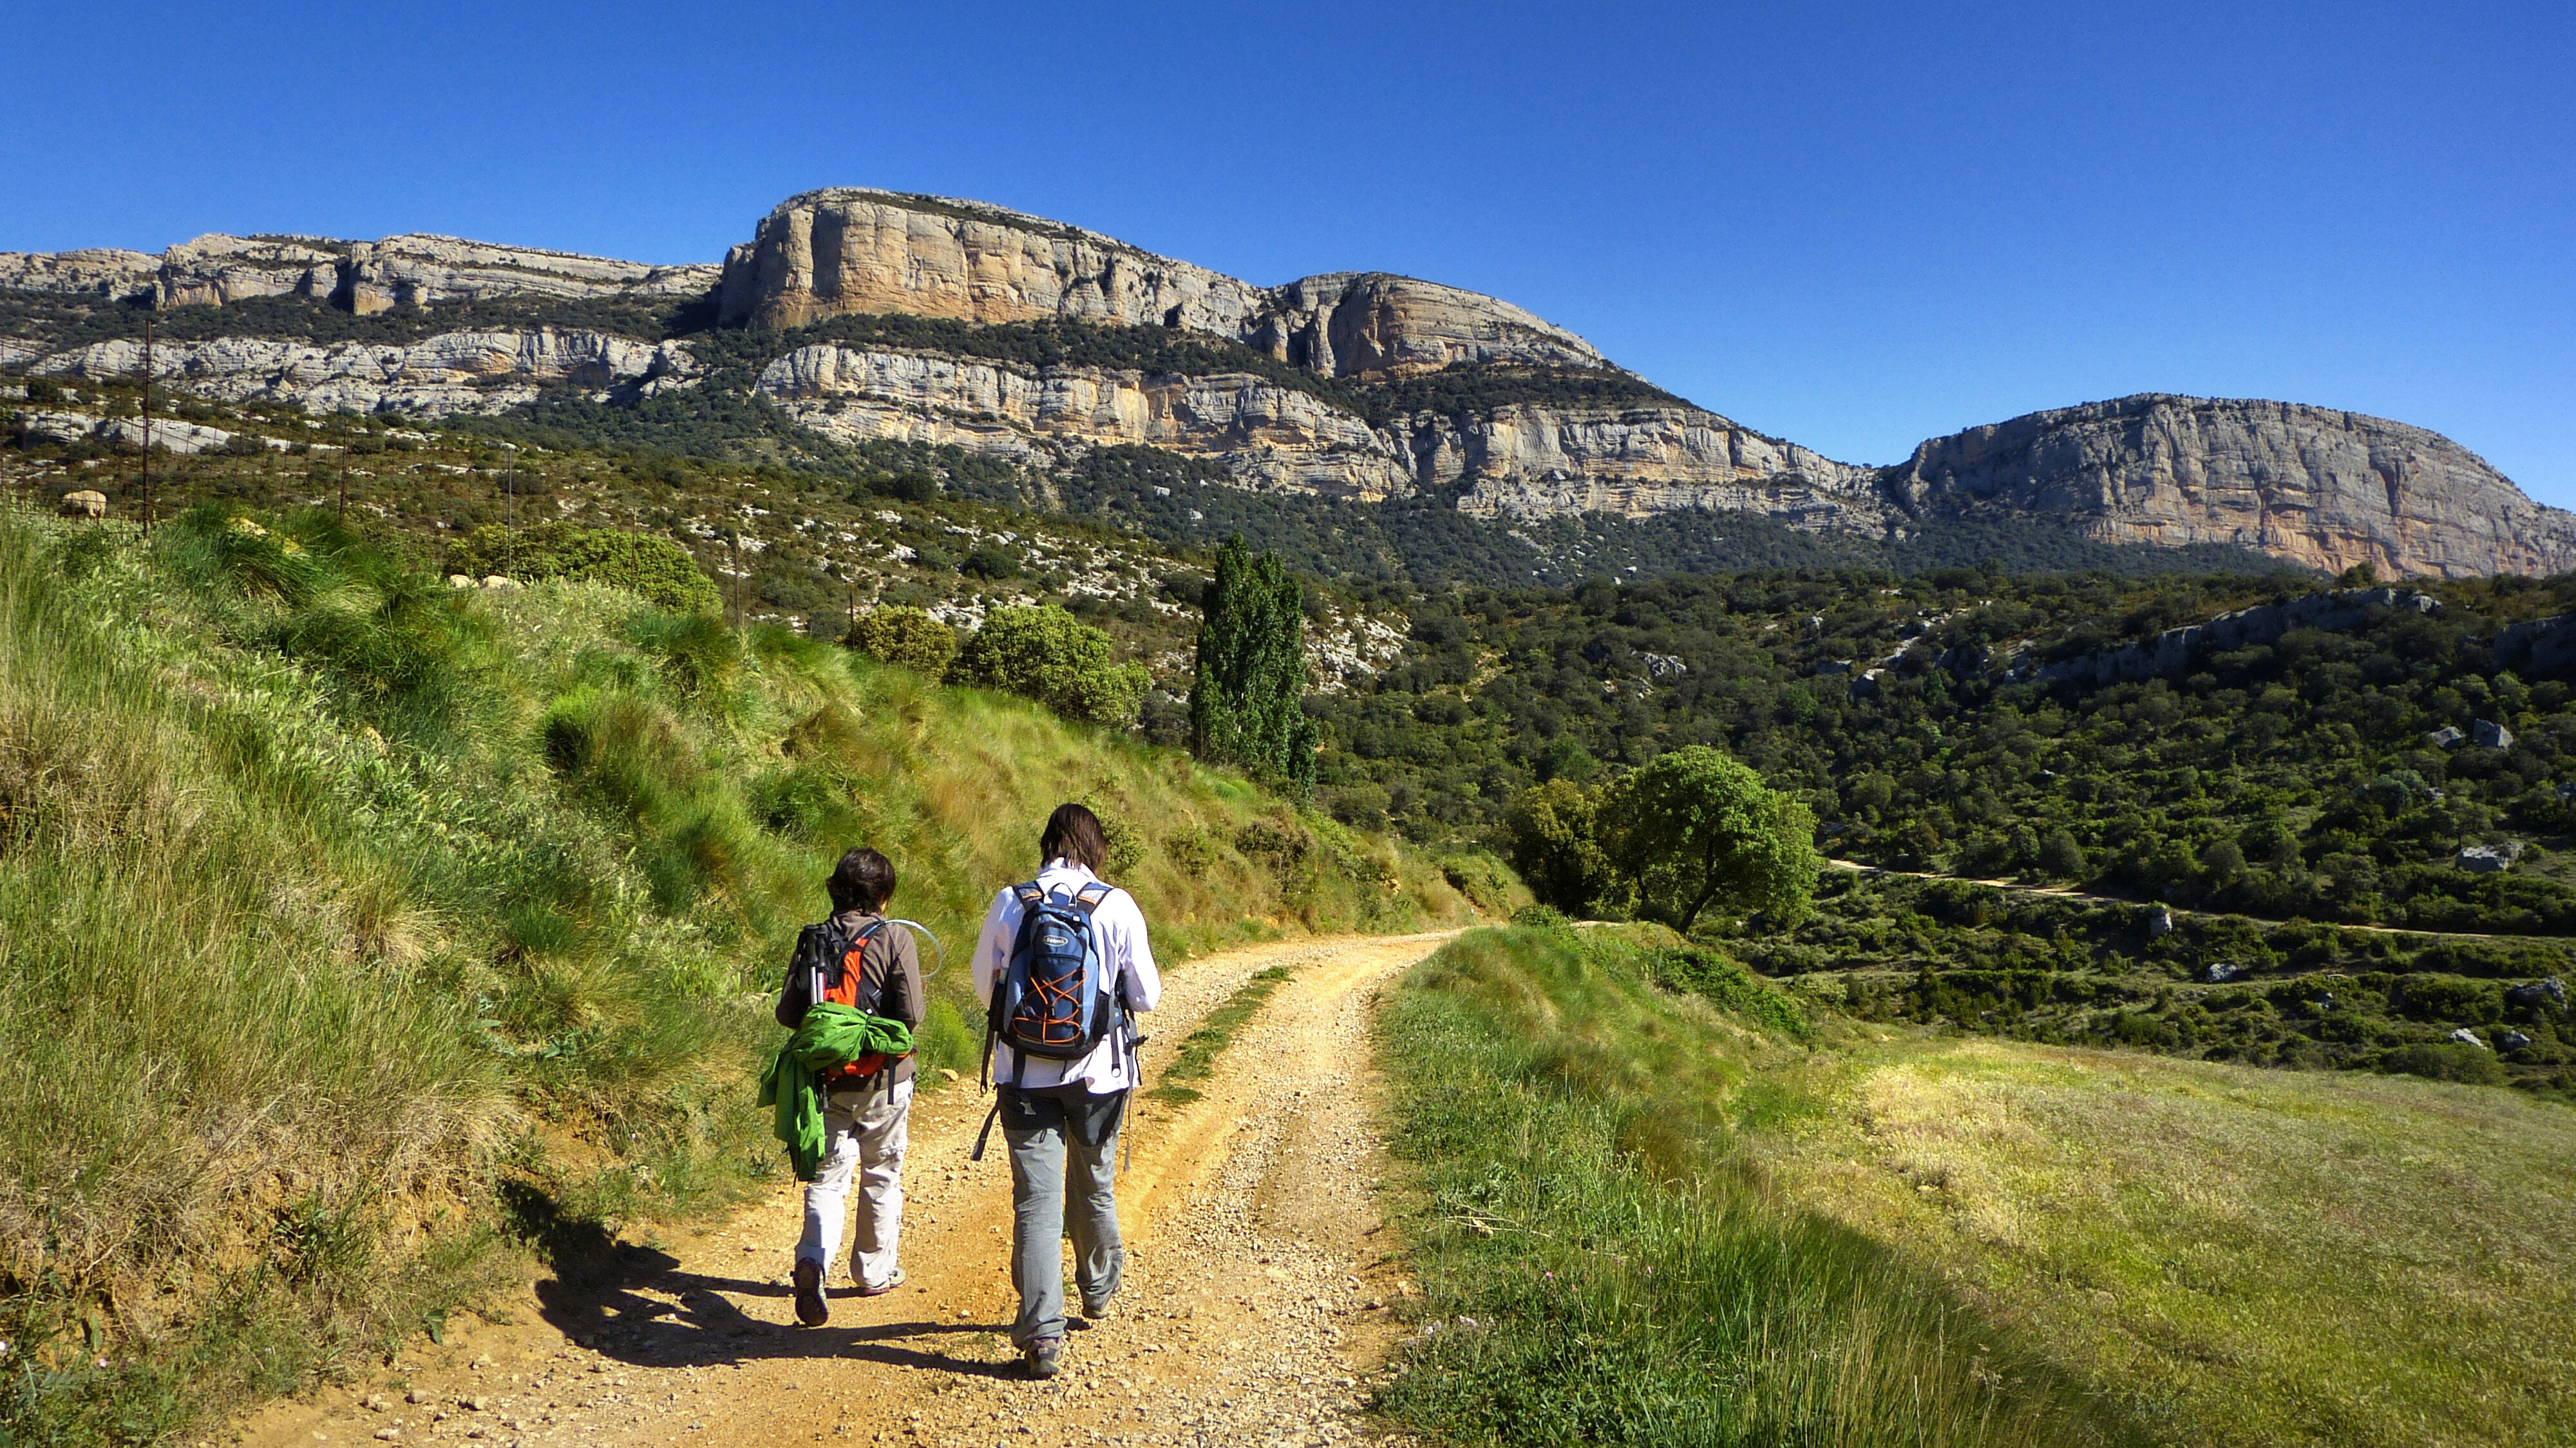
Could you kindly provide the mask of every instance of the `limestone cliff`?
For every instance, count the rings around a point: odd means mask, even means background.
[[[1411,490],[1407,461],[1361,419],[1304,391],[1248,374],[1181,376],[1075,366],[1023,369],[986,361],[822,345],[801,348],[768,364],[759,385],[807,426],[841,439],[889,438],[959,445],[1024,461],[1067,446],[1144,444],[1222,462],[1234,480],[1245,486],[1375,500]]]
[[[1918,515],[2001,509],[2068,519],[2102,541],[2157,544],[2224,543],[2255,548],[2289,562],[2335,572],[2364,562],[2391,576],[2549,573],[2576,567],[2576,514],[2537,505],[2482,459],[2442,435],[2355,413],[2270,401],[2216,400],[2150,394],[2039,413],[1925,442],[1882,479],[1890,498]]]
[[[1688,407],[1588,410],[1520,404],[1460,417],[1420,414],[1403,431],[1425,484],[1467,484],[1458,506],[1471,514],[1521,519],[1599,511],[1633,516],[1700,509],[1755,510],[1802,528],[1876,532],[1888,518],[1872,470],[1826,459],[1810,450],[1749,431],[1714,413]]]
[[[1746,431],[1717,415],[1685,407],[1596,411],[1520,404],[1462,417],[1424,411],[1377,430],[1349,411],[1303,390],[1246,373],[1185,376],[1077,366],[1026,368],[985,360],[817,343],[770,362],[758,385],[802,424],[842,440],[886,438],[961,446],[1025,462],[1073,447],[1141,443],[1219,462],[1240,486],[1374,501],[1427,489],[1463,488],[1461,507],[1475,514],[1523,519],[1584,511],[1650,512],[1698,507],[1755,508],[1804,527],[1876,528],[1885,516],[1870,473]]]
[[[606,394],[636,395],[689,383],[699,368],[683,343],[643,343],[599,331],[537,329],[446,333],[403,345],[354,343],[324,344],[249,338],[160,343],[153,356],[154,376],[226,402],[279,402],[316,412],[397,410],[425,417],[501,411],[536,398],[545,386],[571,386]],[[120,380],[140,373],[143,349],[137,341],[119,340],[48,355],[31,369],[41,374]]]
[[[572,299],[606,297],[672,298],[704,295],[715,285],[720,269],[710,264],[660,266],[539,249],[503,246],[432,235],[400,235],[373,242],[304,237],[239,237],[211,233],[174,246],[156,258],[140,252],[99,250],[58,253],[0,253],[0,288],[125,298],[149,297],[156,306],[221,305],[254,297],[286,295],[331,302],[363,314],[412,305],[515,295]]]
[[[712,298],[720,322],[768,333],[851,313],[910,314],[984,324],[1061,320],[1185,330],[1236,343],[1309,376],[1243,356],[1203,376],[998,361],[886,344],[751,338],[750,373],[720,384],[756,389],[809,429],[844,440],[894,438],[963,446],[1046,468],[1085,448],[1138,442],[1217,462],[1239,486],[1369,500],[1437,489],[1471,514],[1507,522],[1598,511],[1637,516],[1711,509],[1758,512],[1801,528],[1897,536],[1942,519],[1978,516],[2065,526],[2111,543],[2238,545],[2330,572],[2367,562],[2389,577],[2576,569],[2576,515],[2534,504],[2488,464],[2445,437],[2394,422],[2299,404],[2144,396],[2044,412],[1926,442],[1893,468],[1842,464],[1687,404],[1643,405],[1599,380],[1625,377],[1584,340],[1517,307],[1473,292],[1379,272],[1333,272],[1263,287],[1079,228],[982,203],[843,187],[790,197],[721,264],[666,267],[416,234],[362,243],[307,237],[199,237],[158,255],[112,250],[0,254],[0,288],[181,307],[289,294],[364,313],[514,295],[558,300]],[[699,384],[705,374],[684,341],[610,336],[572,312],[547,325],[335,344],[241,338],[163,343],[163,375],[214,397],[425,414],[499,410],[566,386],[616,401]],[[80,333],[38,321],[0,341],[0,365],[96,377],[130,374],[140,357],[130,342],[59,351]],[[1458,382],[1430,375],[1457,365],[1498,364]]]
[[[1064,320],[1187,328],[1234,340],[1328,376],[1383,376],[1438,369],[1454,362],[1511,361],[1607,367],[1607,360],[1579,338],[1507,303],[1469,291],[1381,273],[1332,273],[1266,289],[1069,225],[978,203],[838,187],[793,197],[762,218],[753,240],[729,251],[719,292],[720,321],[777,330],[851,313],[906,313],[981,322]]]

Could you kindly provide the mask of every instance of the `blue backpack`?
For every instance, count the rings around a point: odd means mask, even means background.
[[[1013,887],[1024,911],[1010,957],[995,987],[989,1011],[986,1063],[989,1072],[995,1042],[1010,1046],[1016,1054],[1011,1086],[1018,1088],[1027,1056],[1064,1061],[1080,1060],[1095,1051],[1118,1021],[1115,1003],[1102,988],[1103,965],[1093,931],[1093,911],[1112,893],[1108,885],[1090,882],[1068,899],[1048,896],[1034,881]]]
[[[1094,934],[1092,912],[1114,892],[1110,886],[1094,881],[1068,898],[1049,897],[1034,881],[1012,887],[1024,910],[1012,950],[992,995],[984,1060],[987,1086],[996,1045],[1007,1044],[1016,1052],[1010,1087],[1019,1088],[1029,1056],[1072,1062],[1089,1056],[1125,1019],[1125,1003],[1102,989],[1104,967]],[[996,1102],[970,1157],[980,1161],[1001,1105]],[[1143,1040],[1130,1026],[1127,1037],[1130,1054]]]

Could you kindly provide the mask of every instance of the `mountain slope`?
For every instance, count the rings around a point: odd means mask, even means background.
[[[0,367],[99,381],[140,368],[134,339],[146,306],[171,318],[215,306],[155,368],[178,385],[236,401],[256,397],[310,409],[530,415],[573,400],[633,411],[661,393],[700,387],[767,419],[768,455],[813,463],[838,446],[887,443],[957,449],[1024,474],[1028,496],[1050,498],[1093,450],[1140,445],[1167,451],[1242,489],[1313,500],[1420,500],[1511,531],[1586,515],[1693,522],[1711,513],[1763,519],[1791,531],[1899,544],[1944,527],[2021,528],[2098,545],[2231,547],[2326,571],[2367,563],[2389,576],[2548,573],[2576,566],[2576,515],[2534,504],[2508,479],[2450,440],[2400,424],[2296,404],[2147,396],[2041,413],[1928,441],[1887,469],[1837,462],[1661,392],[1571,333],[1499,299],[1385,272],[1335,272],[1264,287],[1068,225],[977,202],[837,187],[785,200],[718,266],[660,266],[421,235],[357,242],[301,237],[202,237],[166,252],[0,253]],[[606,431],[680,451],[744,451],[738,433],[713,439],[672,417],[639,415]]]

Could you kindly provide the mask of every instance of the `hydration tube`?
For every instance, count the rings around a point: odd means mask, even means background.
[[[919,922],[908,919],[888,919],[888,924],[903,926],[920,936],[928,939],[936,952],[935,965],[922,973],[925,979],[935,977],[945,966],[944,945],[932,930]]]

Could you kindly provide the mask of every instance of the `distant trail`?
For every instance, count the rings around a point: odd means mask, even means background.
[[[1129,1270],[1112,1319],[1069,1336],[1064,1375],[1043,1385],[1022,1379],[1006,1334],[1015,1306],[1008,1276],[1009,1165],[998,1136],[982,1164],[965,1159],[990,1098],[961,1083],[917,1100],[906,1168],[905,1287],[873,1300],[849,1295],[845,1263],[837,1263],[828,1326],[795,1328],[787,1282],[800,1211],[799,1187],[785,1182],[726,1221],[623,1250],[617,1281],[580,1286],[544,1281],[491,1310],[512,1321],[451,1331],[446,1348],[419,1347],[407,1376],[272,1407],[243,1426],[245,1444],[282,1448],[360,1442],[393,1430],[393,1441],[496,1445],[874,1443],[939,1445],[1142,1443],[1201,1445],[1372,1439],[1360,1404],[1400,1332],[1385,1304],[1408,1290],[1382,1233],[1373,1189],[1383,1169],[1367,1018],[1377,989],[1452,935],[1287,941],[1195,960],[1167,972],[1164,1008],[1147,1017],[1149,1075],[1204,1016],[1259,970],[1282,964],[1294,971],[1235,1037],[1189,1104],[1139,1103],[1133,1166],[1118,1183]]]
[[[2005,879],[1990,879],[1894,869],[1828,857],[1826,867],[1851,873],[1964,883],[2026,894],[2133,908],[2147,908],[2156,903],[2080,891],[2069,887],[2037,885]],[[2294,922],[2230,912],[2167,906],[2175,915],[2240,918],[2275,927],[2301,923],[2383,935],[2477,940],[2524,941],[2576,946],[2576,940],[2561,936],[2485,933],[2319,921]]]

